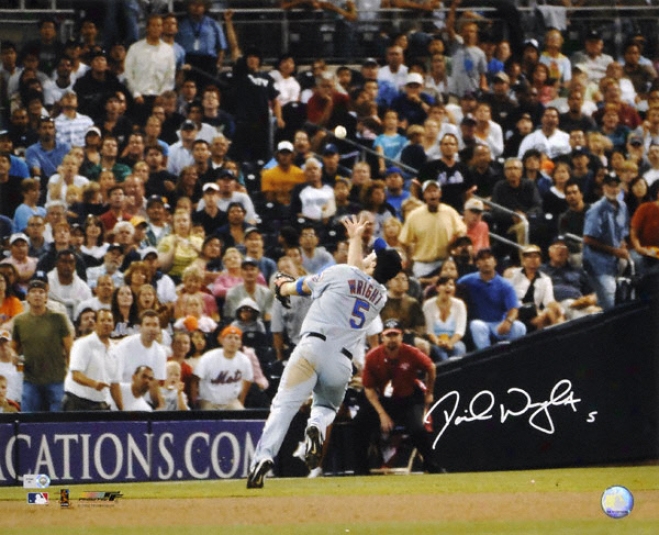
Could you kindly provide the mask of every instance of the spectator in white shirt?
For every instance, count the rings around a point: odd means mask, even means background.
[[[119,389],[121,400],[121,406],[118,402],[113,408],[114,410],[131,411],[153,411],[151,405],[146,401],[145,397],[147,393],[153,390],[153,384],[157,385],[158,381],[154,377],[154,371],[148,366],[142,365],[137,367],[131,377],[130,382],[124,382],[119,384]]]
[[[124,63],[124,72],[127,85],[133,97],[135,106],[136,120],[139,124],[144,124],[150,112],[156,97],[167,90],[173,90],[175,85],[176,65],[175,55],[173,47],[160,39],[163,28],[162,16],[156,14],[152,14],[147,18],[145,39],[135,42],[128,50]]]
[[[563,131],[558,129],[559,119],[559,113],[557,109],[553,107],[547,107],[544,112],[541,119],[541,128],[524,137],[520,145],[517,156],[521,159],[527,150],[534,148],[548,155],[550,159],[571,152],[569,134]]]
[[[47,274],[49,287],[49,298],[58,301],[66,306],[68,318],[73,321],[75,311],[80,302],[91,298],[92,294],[89,286],[76,274],[76,256],[71,248],[58,251],[56,259],[55,268]]]
[[[87,411],[110,410],[110,392],[116,392],[119,378],[116,358],[111,348],[110,341],[110,335],[114,328],[114,320],[111,310],[100,310],[96,315],[96,320],[94,332],[75,341],[72,347],[69,368],[64,384],[65,394],[63,405],[63,411]],[[114,385],[113,391],[110,385]]]

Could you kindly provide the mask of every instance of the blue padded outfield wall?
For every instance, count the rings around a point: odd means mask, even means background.
[[[643,301],[619,307],[611,312],[572,322],[439,366],[432,416],[436,461],[450,472],[542,468],[642,461],[659,458],[659,321],[655,302]],[[21,485],[23,473],[46,473],[54,483],[199,480],[245,477],[266,417],[266,411],[237,411],[233,412],[103,413],[104,422],[95,421],[99,413],[17,414],[0,415],[0,485]],[[326,464],[340,465],[340,472],[349,473],[352,467],[352,424],[337,424]],[[286,458],[275,467],[279,476],[303,475],[289,457],[301,436],[304,425],[301,413],[282,449]]]
[[[0,425],[0,485],[21,484],[23,474],[47,474],[53,483],[149,481],[166,481],[200,479],[240,478],[246,476],[255,447],[263,427],[264,420],[200,420],[197,412],[196,420],[180,421],[115,421],[91,422],[22,423]]]

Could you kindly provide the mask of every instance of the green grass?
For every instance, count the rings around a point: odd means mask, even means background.
[[[268,479],[264,489],[247,491],[244,480],[67,485],[75,503],[77,493],[84,490],[120,490],[126,500],[149,498],[217,498],[218,521],[208,525],[181,526],[171,525],[154,527],[134,526],[81,528],[73,525],[41,527],[30,526],[30,515],[40,510],[17,503],[11,510],[26,517],[22,528],[2,528],[2,535],[85,535],[116,535],[195,535],[217,534],[226,535],[363,535],[435,535],[439,534],[476,535],[597,535],[602,534],[629,535],[656,535],[659,531],[659,503],[637,503],[639,509],[643,506],[646,513],[619,520],[610,519],[600,512],[598,498],[608,486],[624,485],[637,495],[644,491],[659,491],[659,466],[539,470],[414,476],[343,477],[314,479]],[[430,521],[421,508],[413,520],[408,522],[348,521],[342,519],[340,514],[325,523],[301,523],[299,518],[276,525],[254,525],[235,517],[223,524],[219,518],[223,510],[221,498],[241,498],[254,501],[254,509],[262,505],[258,498],[337,496],[354,498],[355,507],[359,507],[360,497],[387,496],[404,496],[435,497],[440,504],[443,497],[457,499],[467,504],[472,503],[469,494],[474,496],[473,503],[479,503],[478,494],[490,493],[509,496],[511,503],[531,497],[530,502],[542,502],[542,497],[561,492],[592,493],[592,504],[582,513],[574,510],[559,521],[548,514],[533,522],[527,513],[523,519],[514,517],[504,511],[500,517],[508,520],[469,521],[453,514],[452,519]],[[0,488],[0,503],[6,509],[13,502],[25,502],[26,488]],[[51,489],[55,494],[63,485],[55,484]],[[194,519],[194,507],[190,507],[190,518]],[[121,515],[121,504],[114,510]],[[4,523],[0,516],[0,529]]]
[[[270,496],[325,495],[372,495],[478,493],[601,491],[612,485],[624,485],[632,491],[659,490],[659,466],[626,467],[563,469],[467,473],[415,476],[330,477],[321,479],[267,479],[265,487],[262,491],[247,491],[244,480],[188,481],[176,482],[128,483],[66,485],[54,484],[51,489],[69,488],[74,500],[76,491],[89,490],[120,490],[126,499],[153,498],[213,498],[264,495]],[[21,487],[1,487],[0,500],[24,501],[26,490]]]

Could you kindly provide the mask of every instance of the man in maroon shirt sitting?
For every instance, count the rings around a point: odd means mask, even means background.
[[[132,215],[128,212],[124,210],[125,204],[124,186],[117,184],[108,189],[109,203],[109,209],[98,217],[103,225],[106,236],[113,232],[115,225],[120,221],[130,221]]]
[[[403,331],[401,323],[396,319],[389,319],[384,324],[382,335],[383,343],[369,351],[366,356],[362,377],[364,392],[367,402],[362,405],[355,419],[355,429],[359,430],[355,437],[356,463],[355,474],[369,474],[368,451],[372,436],[381,433],[387,435],[395,430],[404,430],[410,437],[412,443],[423,457],[425,471],[435,473],[442,470],[435,464],[432,449],[432,438],[425,428],[423,420],[425,412],[433,402],[433,395],[436,372],[433,361],[417,348],[403,343]],[[421,371],[425,376],[425,381],[421,382],[418,378]]]

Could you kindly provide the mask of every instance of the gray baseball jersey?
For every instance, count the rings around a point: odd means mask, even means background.
[[[315,332],[325,335],[337,349],[344,348],[354,354],[357,352],[365,331],[371,323],[379,314],[386,302],[387,292],[385,287],[359,269],[345,264],[330,267],[320,273],[306,279],[306,283],[312,291],[313,302],[302,325],[301,333]]]

